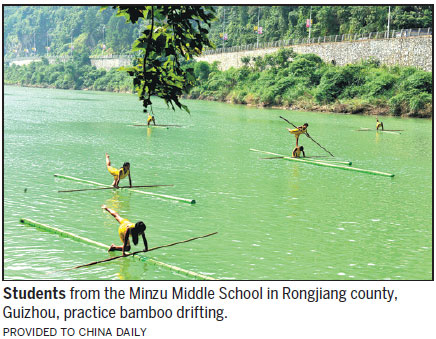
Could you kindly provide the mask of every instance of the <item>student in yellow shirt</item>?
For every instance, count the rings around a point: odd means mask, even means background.
[[[156,125],[155,120],[155,119],[154,115],[152,115],[148,114],[147,121],[147,125],[149,126],[152,121],[154,125]]]
[[[380,126],[383,131],[384,129],[383,123],[378,120],[378,118],[376,119],[377,121],[376,126],[376,130],[379,130]]]
[[[132,185],[130,171],[130,164],[129,162],[125,162],[121,168],[117,169],[111,166],[111,162],[110,161],[109,156],[106,152],[106,162],[107,168],[110,174],[114,177],[114,182],[113,180],[112,186],[118,188],[118,185],[121,179],[124,179],[127,175],[129,179],[129,184],[131,188]]]
[[[100,207],[105,210],[111,214],[119,223],[119,227],[118,231],[120,239],[124,245],[120,246],[113,245],[112,243],[107,252],[114,251],[122,251],[122,255],[124,256],[126,251],[130,251],[131,247],[129,237],[131,237],[134,245],[138,245],[138,238],[140,234],[143,240],[144,246],[144,251],[148,251],[148,244],[145,235],[146,225],[141,221],[139,221],[134,224],[128,220],[123,218],[115,211],[109,208],[105,204]]]
[[[294,129],[289,129],[288,127],[288,131],[292,134],[295,135],[296,141],[296,145],[298,148],[298,141],[299,137],[301,134],[305,134],[307,131],[308,123],[306,123],[301,126],[298,126],[298,127]]]

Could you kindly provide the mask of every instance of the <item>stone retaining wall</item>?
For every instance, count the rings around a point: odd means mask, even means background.
[[[127,57],[114,57],[112,58],[107,57],[103,58],[90,58],[91,64],[91,65],[96,67],[97,68],[102,68],[108,70],[112,69],[113,68],[117,68],[123,66],[127,66],[131,65],[131,58]]]
[[[334,60],[337,65],[343,65],[354,63],[372,58],[378,60],[383,64],[389,65],[412,66],[428,71],[432,71],[432,36],[421,36],[417,37],[408,37],[385,39],[371,39],[356,41],[333,42],[313,44],[306,44],[290,46],[296,53],[313,53],[318,55],[326,62],[331,62]],[[280,48],[269,48],[265,49],[216,54],[202,56],[195,59],[198,61],[206,61],[210,63],[216,61],[220,61],[220,70],[225,70],[233,67],[237,68],[242,66],[241,58],[245,56],[263,56],[277,51]]]

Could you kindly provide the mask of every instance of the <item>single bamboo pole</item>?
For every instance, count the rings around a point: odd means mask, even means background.
[[[57,192],[71,192],[86,191],[97,190],[116,189],[128,189],[132,188],[149,187],[149,188],[152,187],[171,186],[175,186],[173,185],[143,185],[139,186],[132,186],[112,187],[102,187],[96,188],[82,189],[64,190],[60,190]]]
[[[167,195],[155,193],[136,190],[132,189],[131,191],[147,195],[155,196],[168,199],[175,200],[191,204],[195,204],[197,202],[193,199],[189,199],[183,198]],[[96,182],[91,181],[77,178],[69,176],[57,174],[54,174],[54,176],[59,178],[80,182],[87,183],[100,186],[108,187],[112,187],[113,186],[103,184]]]
[[[216,234],[219,232],[215,232],[201,236],[194,237],[186,240],[180,241],[165,245],[163,245],[151,248],[146,251],[145,250],[128,253],[124,256],[117,256],[97,261],[95,261],[68,269],[69,270],[74,269],[91,266],[93,265],[102,263],[129,256],[138,254],[142,253],[143,254],[155,250],[162,248],[169,247],[179,244],[189,242],[194,240],[211,236]]]

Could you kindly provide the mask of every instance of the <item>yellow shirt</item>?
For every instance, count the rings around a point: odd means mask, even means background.
[[[293,130],[289,129],[288,129],[290,133],[295,135],[297,137],[301,135],[302,134],[306,133],[306,128],[304,127],[300,127],[302,128],[291,129]]]
[[[119,175],[120,179],[122,179],[129,175],[130,171],[130,170],[125,171],[123,167],[119,169],[117,169],[111,166],[108,166],[107,168],[110,174],[114,176],[114,177],[118,177]]]
[[[124,244],[124,240],[126,235],[127,230],[130,228],[134,228],[135,226],[136,225],[126,219],[122,219],[118,230],[119,236],[123,244]],[[130,242],[128,238],[127,243],[127,245],[130,245]]]

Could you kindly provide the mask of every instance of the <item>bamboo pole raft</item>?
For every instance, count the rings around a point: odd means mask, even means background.
[[[65,231],[61,229],[34,221],[30,219],[22,218],[21,217],[20,222],[24,225],[31,226],[48,232],[80,242],[84,244],[95,246],[103,249],[106,251],[108,250],[109,246],[99,242],[94,241],[85,237],[80,236],[70,232]],[[198,280],[217,280],[213,278],[199,273],[188,270],[156,260],[146,256],[145,255],[146,252],[141,253],[135,252],[135,256],[131,256],[139,259],[140,261],[147,262],[163,267],[172,271],[186,276]]]
[[[129,190],[138,193],[147,195],[154,196],[167,199],[174,200],[182,202],[191,204],[195,204],[197,202],[193,199],[189,199],[183,198],[167,195],[149,192],[132,189]],[[90,184],[105,187],[111,188],[112,186],[92,181],[88,180],[81,179],[69,176],[57,174],[54,174],[55,177],[68,180]]]
[[[305,163],[320,166],[335,168],[346,170],[353,171],[370,174],[375,175],[385,176],[389,177],[393,177],[395,175],[388,173],[371,170],[362,169],[354,167],[348,166],[344,166],[336,164],[330,163],[325,162],[327,161],[320,161],[310,160],[299,158],[294,158],[287,156],[271,152],[263,151],[255,149],[250,149],[250,151],[273,155],[277,156],[281,156],[286,160]]]

